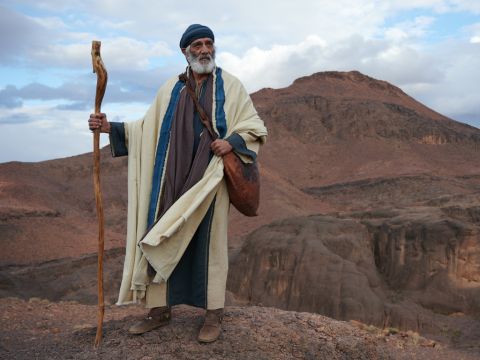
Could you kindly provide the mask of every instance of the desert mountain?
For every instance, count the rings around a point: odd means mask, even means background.
[[[480,148],[480,130],[444,117],[411,98],[398,88],[385,82],[376,80],[357,72],[324,72],[296,80],[291,86],[283,89],[263,89],[252,96],[259,112],[269,128],[269,143],[261,154],[262,163],[300,187],[325,185],[362,179],[423,173],[453,175],[476,173],[480,159],[478,152]]]

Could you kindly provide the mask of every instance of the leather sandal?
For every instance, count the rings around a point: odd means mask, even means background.
[[[166,325],[170,323],[171,317],[171,309],[168,307],[157,307],[150,310],[146,318],[143,319],[132,326],[128,330],[130,334],[139,335],[144,333]]]
[[[219,309],[213,310],[207,310],[206,313],[204,323],[201,329],[197,338],[200,343],[210,343],[216,341],[220,335],[222,330],[221,325],[223,318],[223,308]]]

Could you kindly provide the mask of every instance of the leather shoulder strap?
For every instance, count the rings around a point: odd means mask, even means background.
[[[193,90],[189,79],[186,74],[187,73],[183,73],[179,75],[179,80],[185,83],[186,90],[192,99],[198,112],[202,122],[205,127],[209,132],[213,139],[217,139],[217,134],[213,130],[211,119],[208,116],[203,108],[200,104],[198,100],[194,90]]]

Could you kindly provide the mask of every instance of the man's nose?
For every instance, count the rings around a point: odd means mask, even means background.
[[[200,49],[200,53],[205,54],[206,54],[211,52],[211,47],[210,47],[206,44],[202,44]]]

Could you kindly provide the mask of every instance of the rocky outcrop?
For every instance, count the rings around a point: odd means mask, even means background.
[[[268,225],[257,230],[248,237],[241,252],[231,267],[229,286],[234,293],[256,304],[277,307],[290,310],[316,312],[339,319],[354,319],[375,324],[383,324],[383,306],[385,296],[382,291],[381,280],[376,271],[373,253],[370,249],[369,235],[365,227],[355,221],[323,216],[312,216],[285,220]]]
[[[325,186],[303,188],[304,193],[312,195],[322,201],[335,203],[338,207],[342,207],[346,210],[362,210],[376,208],[381,212],[393,207],[406,207],[414,205],[426,204],[428,206],[434,206],[441,205],[442,201],[447,201],[452,197],[459,197],[459,201],[463,203],[470,198],[475,204],[480,202],[480,179],[476,177],[450,176],[441,176],[423,173],[416,175],[407,175],[391,177],[382,177],[368,178],[355,181],[341,182]],[[459,205],[453,202],[451,213],[456,211],[452,209]]]
[[[0,207],[0,221],[4,221],[4,222],[16,219],[29,218],[38,217],[42,218],[43,217],[49,218],[50,217],[57,217],[61,216],[60,211],[56,210],[42,209],[34,209],[11,207]]]
[[[412,300],[433,312],[446,314],[463,313],[480,317],[480,227],[475,223],[463,221],[447,216],[448,210],[425,208],[419,208],[400,211],[389,219],[365,219],[361,222],[366,225],[372,238],[376,267],[389,289],[404,293]],[[462,208],[465,213],[475,213],[476,207],[472,208]]]
[[[480,316],[480,234],[477,216],[478,206],[462,207],[458,204],[453,212],[457,219],[447,216],[453,211],[451,206],[444,208],[428,207],[376,210],[343,214],[336,217],[321,215],[284,220],[262,227],[251,234],[231,266],[229,288],[238,296],[252,303],[298,311],[310,311],[345,320],[354,319],[382,326],[397,326],[414,330],[432,326],[427,313],[450,315],[460,313],[476,317]],[[459,218],[472,220],[462,222]]]
[[[32,297],[46,299],[53,301],[77,301],[84,304],[97,304],[97,254],[91,254],[73,258],[66,258],[53,260],[33,265],[9,265],[0,267],[0,298],[13,297],[28,299]],[[106,251],[104,257],[104,291],[105,303],[112,304],[116,302],[123,270],[124,248],[114,248]]]

